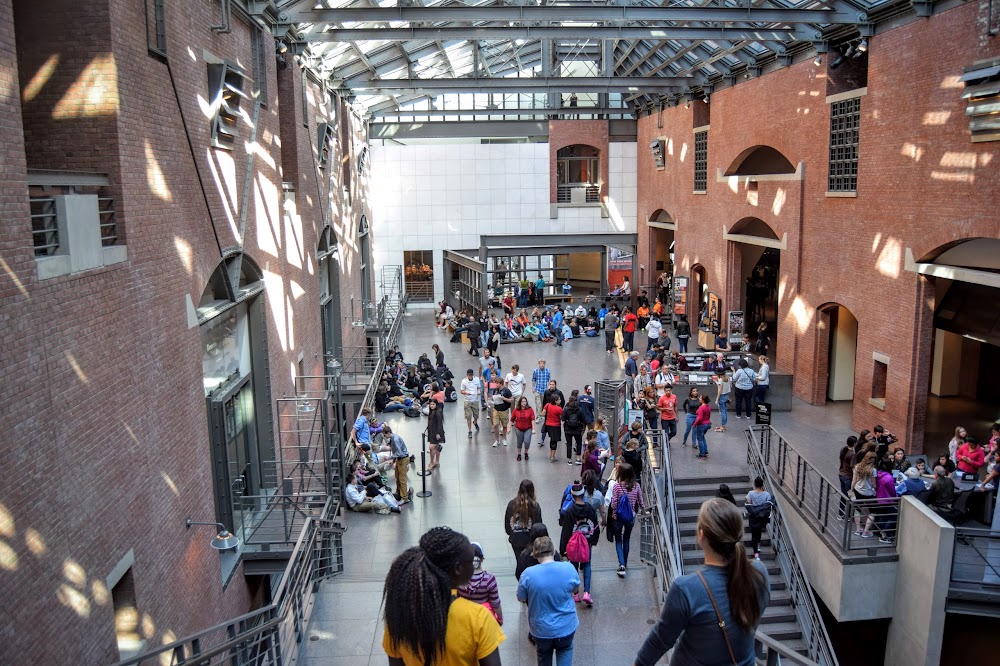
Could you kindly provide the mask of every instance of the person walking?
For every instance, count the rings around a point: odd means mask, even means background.
[[[394,461],[394,472],[396,484],[396,495],[400,504],[405,504],[409,502],[412,496],[412,490],[408,486],[408,473],[411,456],[404,441],[399,435],[394,433],[390,426],[386,425],[383,428],[383,436],[388,438],[390,450],[389,454]]]
[[[699,512],[696,536],[698,544],[704,554],[705,565],[698,572],[677,577],[672,583],[658,621],[645,640],[634,660],[634,666],[654,666],[668,650],[673,649],[670,666],[751,666],[756,663],[754,635],[770,598],[768,573],[762,562],[747,559],[742,541],[744,530],[743,518],[739,510],[725,499],[713,498],[703,503]]]
[[[532,388],[534,395],[535,409],[537,422],[541,422],[542,414],[542,408],[544,404],[543,397],[548,388],[549,382],[551,379],[551,373],[546,367],[546,363],[545,359],[539,359],[537,368],[532,371]]]
[[[667,445],[669,446],[672,438],[677,434],[677,418],[676,411],[678,399],[672,392],[672,386],[666,386],[664,390],[664,394],[658,399],[657,406],[660,412],[660,419],[661,429],[664,433]]]
[[[686,354],[688,350],[688,343],[691,336],[691,328],[686,315],[681,315],[677,328],[676,336],[679,344],[679,352],[682,354]]]
[[[592,573],[591,559],[591,548],[596,545],[600,534],[599,530],[600,518],[594,504],[586,501],[584,484],[577,480],[571,487],[572,504],[560,518],[562,529],[560,544],[560,552],[567,552],[567,558],[577,569],[582,574],[583,594],[575,593],[573,598],[576,603],[583,601],[589,608],[594,603],[590,593]],[[582,537],[575,537],[578,532]],[[600,502],[603,506],[603,495]]]
[[[566,404],[561,416],[563,424],[563,429],[566,439],[567,464],[573,464],[575,455],[575,461],[578,465],[582,464],[581,450],[582,444],[582,434],[584,426],[583,416],[577,397],[570,397]]]
[[[518,364],[513,364],[509,373],[505,376],[505,380],[514,400],[514,404],[517,405],[519,399],[524,395],[526,386],[526,379],[524,375],[520,373],[520,369]]]
[[[551,402],[546,403],[542,408],[542,412],[544,419],[544,427],[543,440],[546,434],[549,438],[549,447],[550,451],[549,458],[551,463],[554,463],[557,449],[562,436],[561,419],[563,410],[562,405],[562,399],[558,396],[554,396]]]
[[[517,460],[521,461],[523,452],[524,460],[528,461],[532,433],[535,416],[534,410],[530,406],[526,397],[520,396],[512,413],[513,426],[515,434],[517,451]]]
[[[647,339],[647,352],[651,350],[653,346],[660,343],[661,334],[663,333],[663,327],[659,315],[655,314],[654,313],[646,325]]]
[[[756,379],[756,375],[750,368],[746,359],[741,358],[738,364],[739,367],[734,374],[732,383],[735,396],[735,410],[737,419],[741,419],[745,407],[746,418],[750,420],[752,409],[752,396]]]
[[[556,666],[573,666],[573,638],[579,623],[573,595],[580,593],[580,579],[574,566],[568,562],[555,562],[555,548],[551,539],[546,536],[535,539],[532,548],[532,555],[539,563],[524,570],[521,575],[516,594],[519,601],[527,603],[529,627],[536,646],[537,662],[539,666],[552,666],[554,656]]]
[[[696,414],[696,419],[694,423],[694,435],[699,451],[697,458],[704,461],[708,458],[708,453],[707,444],[705,436],[707,432],[711,427],[711,401],[708,395],[701,395],[701,404],[698,408]]]
[[[427,469],[428,473],[440,465],[440,454],[445,443],[444,420],[443,406],[436,400],[430,400],[428,403],[428,419],[427,428],[430,457],[430,464]]]
[[[626,462],[620,462],[617,468],[617,483],[612,491],[611,500],[612,515],[614,519],[614,538],[619,565],[617,575],[622,578],[626,577],[627,563],[630,547],[630,538],[636,516],[644,510],[644,502],[641,485],[637,480],[632,466]]]
[[[472,317],[467,325],[466,332],[468,338],[470,342],[470,348],[468,351],[469,355],[478,356],[479,352],[480,339],[482,328],[478,320]]]
[[[774,499],[764,488],[763,478],[758,476],[754,480],[753,489],[747,494],[745,503],[748,522],[751,532],[751,551],[755,559],[759,559],[761,535],[770,519],[770,508],[773,507]]]
[[[617,313],[613,310],[609,310],[603,317],[604,332],[605,338],[606,353],[610,354],[614,352],[616,348],[616,336],[619,325],[619,319]]]
[[[504,447],[508,446],[508,438],[511,410],[514,400],[511,392],[507,386],[506,382],[503,382],[500,387],[491,397],[493,412],[493,426],[496,432],[497,440],[492,444],[495,449],[501,442]]]
[[[515,558],[531,543],[527,537],[532,526],[542,522],[541,508],[536,497],[534,483],[529,479],[525,479],[520,482],[516,497],[509,501],[505,512],[504,525],[508,540],[514,552]]]
[[[725,432],[728,420],[728,408],[732,385],[729,368],[725,368],[716,378],[717,391],[716,404],[720,413],[720,426],[715,429],[716,432]]]
[[[700,406],[700,400],[697,387],[691,387],[689,391],[689,395],[684,401],[682,406],[686,417],[686,422],[685,431],[682,440],[682,446],[687,446],[688,437],[692,430],[697,416],[697,411]],[[697,442],[693,440],[693,447],[697,447]]]
[[[472,429],[474,424],[477,433],[480,429],[478,422],[478,417],[480,409],[480,398],[483,389],[481,380],[475,376],[473,369],[468,369],[466,378],[462,380],[460,392],[464,397],[464,413],[467,424],[469,440],[473,437]]]
[[[410,548],[395,558],[386,577],[383,598],[385,627],[382,644],[390,666],[422,666],[426,664],[477,664],[481,666],[501,666],[499,647],[506,637],[488,608],[455,595],[454,590],[467,584],[474,573],[475,550],[467,537],[446,527],[434,527],[421,537],[418,546]]]
[[[472,542],[474,555],[473,562],[473,574],[465,585],[459,586],[456,591],[458,596],[484,607],[491,612],[499,625],[503,626],[503,614],[496,576],[482,568],[485,555],[480,543]]]
[[[625,307],[622,320],[623,338],[623,350],[627,352],[632,352],[634,348],[634,337],[636,329],[638,325],[638,316],[632,313],[630,307]]]

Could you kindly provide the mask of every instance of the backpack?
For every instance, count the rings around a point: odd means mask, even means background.
[[[625,493],[620,499],[616,511],[617,517],[616,519],[624,523],[632,523],[635,519],[635,513],[627,493]],[[623,486],[623,492],[625,490]]]
[[[571,494],[573,483],[570,483],[566,488],[563,495],[561,505],[559,512],[560,520],[574,504],[572,493]]]
[[[414,418],[421,416],[421,410],[411,406],[402,410],[404,415],[404,416]]]
[[[762,529],[767,526],[770,521],[773,505],[772,501],[768,501],[761,504],[746,505],[746,509],[748,517],[749,526],[753,529]]]
[[[573,532],[567,544],[566,550],[568,561],[575,563],[586,563],[590,561],[590,545],[586,537],[581,530],[576,529]]]
[[[578,408],[569,411],[566,415],[566,420],[565,424],[572,430],[577,430],[582,426],[581,419],[581,414]]]
[[[458,398],[458,394],[456,389],[452,386],[450,386],[445,388],[445,402],[457,402]]]

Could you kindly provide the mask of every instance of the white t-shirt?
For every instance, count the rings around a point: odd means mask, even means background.
[[[653,319],[647,323],[646,328],[647,333],[649,338],[658,339],[661,333],[662,329],[662,324],[659,320]]]
[[[481,380],[475,376],[472,380],[466,378],[461,381],[461,391],[464,398],[465,402],[478,402],[482,386]]]
[[[509,388],[512,394],[515,398],[519,397],[523,394],[526,383],[526,379],[524,375],[520,373],[515,374],[511,373],[508,373],[505,378]]]

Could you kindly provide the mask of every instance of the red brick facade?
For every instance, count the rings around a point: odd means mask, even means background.
[[[217,2],[166,2],[167,50],[180,111],[166,63],[148,54],[143,3],[0,0],[0,214],[0,309],[2,354],[0,377],[0,585],[8,612],[0,630],[0,663],[109,663],[117,660],[112,605],[104,580],[129,549],[134,551],[135,594],[147,646],[154,647],[250,610],[251,594],[239,569],[226,589],[221,585],[219,557],[208,547],[206,532],[185,529],[184,519],[216,520],[199,328],[189,327],[187,297],[196,305],[225,248],[236,245],[253,104],[243,101],[247,115],[232,153],[209,147],[207,56],[235,63],[252,76],[251,27],[234,12],[231,34],[216,34],[208,28],[219,21]],[[291,374],[301,354],[306,376],[323,374],[316,250],[325,217],[319,204],[333,174],[334,205],[327,213],[341,245],[341,302],[361,299],[357,227],[368,206],[364,178],[353,177],[350,210],[341,202],[341,162],[356,173],[356,147],[365,130],[342,102],[312,82],[304,127],[300,69],[289,56],[287,69],[277,70],[272,38],[265,36],[267,105],[260,110],[244,252],[264,271],[269,370],[257,369],[272,399],[294,394]],[[108,173],[128,261],[59,278],[38,280],[32,246],[27,181],[28,168]],[[317,123],[333,118],[352,127],[334,149],[329,170],[314,169]],[[344,345],[364,344],[363,331],[342,325]],[[296,216],[285,213],[282,182],[296,193]]]
[[[852,428],[857,429],[879,423],[904,436],[907,446],[922,442],[931,355],[933,291],[918,274],[903,269],[907,249],[917,261],[935,248],[956,240],[1000,236],[1000,176],[995,161],[996,143],[971,143],[960,78],[964,66],[1000,54],[1000,43],[985,36],[980,21],[985,10],[972,3],[878,34],[870,40],[867,94],[862,100],[858,191],[856,199],[826,196],[830,121],[825,65],[818,67],[809,59],[711,95],[707,195],[693,195],[693,112],[682,105],[663,110],[660,130],[655,115],[639,120],[638,228],[640,261],[648,265],[664,259],[646,222],[659,208],[668,212],[677,224],[675,274],[691,276],[695,265],[705,266],[709,287],[722,298],[722,311],[739,308],[739,247],[722,236],[747,217],[759,218],[788,243],[780,258],[777,371],[794,373],[794,394],[811,403],[823,403],[826,393],[826,324],[822,310],[834,302],[848,308],[859,321]],[[718,181],[717,170],[725,171],[744,150],[757,145],[774,147],[794,165],[803,164],[802,179],[757,182],[756,203],[746,181]],[[890,356],[884,412],[870,404],[874,351]],[[659,136],[672,142],[664,171],[657,171],[644,147]]]
[[[557,155],[559,150],[565,147],[577,144],[582,144],[594,147],[599,150],[600,179],[601,183],[600,192],[601,202],[605,201],[608,195],[609,157],[608,153],[609,133],[608,120],[550,120],[549,125],[549,139],[550,163],[553,167],[550,172],[550,203],[557,203],[557,174],[554,166],[557,162]]]

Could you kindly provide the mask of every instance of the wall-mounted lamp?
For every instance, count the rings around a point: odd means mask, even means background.
[[[820,54],[813,60],[813,64],[818,67],[822,65],[823,61],[822,54]]]
[[[337,378],[341,376],[343,371],[343,366],[340,361],[336,359],[332,359],[325,364],[331,377]]]
[[[860,58],[866,53],[868,49],[868,45],[867,38],[863,38],[858,45],[855,51],[854,58]]]
[[[214,549],[222,551],[236,548],[240,543],[239,538],[229,532],[222,523],[193,521],[189,516],[185,523],[188,530],[194,525],[208,525],[220,528],[216,536],[211,540],[210,544]]]
[[[300,400],[297,406],[297,410],[299,413],[306,414],[312,413],[316,411],[316,407],[311,401],[305,400]]]

